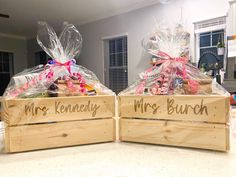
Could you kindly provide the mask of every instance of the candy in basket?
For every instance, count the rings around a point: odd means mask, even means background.
[[[192,95],[199,94],[228,94],[223,87],[201,72],[196,67],[189,63],[189,52],[190,34],[183,29],[182,25],[178,24],[172,29],[168,28],[164,26],[157,26],[153,32],[146,37],[143,41],[143,46],[152,56],[156,58],[156,63],[150,68],[145,71],[139,75],[139,79],[125,90],[120,93],[120,95],[132,95],[136,94],[157,95],[188,94]]]

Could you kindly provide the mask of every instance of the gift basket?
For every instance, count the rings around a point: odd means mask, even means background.
[[[11,80],[4,94],[5,99],[18,98],[52,97],[69,96],[101,95],[114,95],[114,93],[110,90],[101,84],[94,73],[81,66],[77,65],[74,57],[80,53],[82,45],[82,37],[78,30],[74,26],[70,24],[65,25],[59,37],[58,38],[56,34],[52,28],[48,24],[44,22],[40,22],[38,32],[37,39],[38,43],[42,48],[52,59],[48,61],[48,64],[44,66],[40,65],[33,68],[27,69],[24,71],[15,75]]]
[[[46,65],[40,65],[26,70],[13,76],[3,96],[3,118],[5,122],[5,126],[6,152],[14,152],[65,146],[100,142],[113,141],[114,129],[114,122],[113,118],[114,114],[115,94],[109,89],[100,83],[95,74],[82,66],[76,64],[76,60],[74,57],[78,56],[81,50],[83,40],[81,35],[74,25],[70,24],[65,24],[59,38],[53,28],[45,22],[39,22],[37,41],[40,46],[51,58]],[[18,143],[20,139],[22,143]]]
[[[153,67],[149,68],[145,72],[141,73],[139,79],[133,84],[119,94],[120,95],[144,94],[147,95],[207,95],[211,94],[228,95],[229,93],[222,87],[208,76],[203,73],[196,67],[189,63],[189,52],[190,34],[184,30],[182,25],[177,24],[175,28],[171,30],[170,28],[164,27],[156,27],[153,33],[149,34],[142,42],[144,48],[153,56],[157,58],[157,60]]]
[[[228,125],[229,119],[229,93],[220,85],[211,78],[203,74],[200,70],[189,63],[189,52],[190,34],[186,32],[181,24],[177,24],[174,28],[167,27],[163,25],[157,25],[153,32],[147,35],[142,42],[143,47],[157,60],[152,67],[139,74],[139,79],[119,94],[120,118],[120,136],[121,140],[126,141],[148,143],[170,145],[226,151],[229,149],[229,129]]]

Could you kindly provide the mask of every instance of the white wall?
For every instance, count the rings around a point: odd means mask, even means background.
[[[0,51],[11,52],[14,54],[14,74],[15,74],[22,71],[23,69],[27,68],[27,51],[26,42],[28,42],[24,39],[17,38],[13,37],[11,37],[0,35]]]
[[[236,33],[236,0],[227,0],[230,1],[230,5],[228,13],[227,24],[228,25],[227,34],[229,36],[235,35]]]
[[[191,50],[194,51],[194,27],[193,22],[204,20],[226,15],[228,8],[228,0],[176,0],[172,3],[167,5],[156,5],[140,9],[124,14],[112,17],[91,23],[80,26],[79,29],[81,32],[84,40],[82,52],[79,63],[91,70],[96,74],[101,81],[104,81],[103,41],[103,37],[111,36],[124,33],[128,33],[128,73],[129,83],[133,82],[137,76],[137,74],[149,66],[149,61],[147,58],[143,58],[144,53],[141,46],[141,40],[154,26],[153,16],[159,21],[164,21],[166,20],[174,22],[178,22],[181,17],[181,8],[182,12],[183,21],[186,26],[186,28],[191,34]]]
[[[152,30],[155,24],[153,16],[160,22],[167,21],[171,23],[179,22],[182,14],[182,20],[186,28],[191,34],[191,53],[194,57],[194,22],[205,20],[226,15],[229,7],[228,0],[173,0],[172,4],[162,5],[158,4],[133,11],[120,15],[112,17],[86,24],[79,26],[78,28],[82,34],[83,38],[83,45],[82,52],[78,61],[78,63],[86,67],[94,72],[103,83],[104,81],[104,60],[103,37],[114,36],[127,33],[128,35],[128,80],[130,84],[137,78],[137,74],[141,72],[146,68],[150,66],[149,61],[150,56],[144,52],[141,46],[141,41],[146,34]],[[38,51],[42,50],[35,40],[37,39],[31,39],[27,41],[28,59],[28,66],[34,66],[34,53]]]

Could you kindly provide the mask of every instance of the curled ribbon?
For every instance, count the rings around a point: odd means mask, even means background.
[[[66,80],[68,89],[72,91],[84,93],[86,91],[85,86],[85,81],[81,74],[78,72],[76,72],[72,73],[71,68],[72,65],[77,63],[75,59],[72,59],[64,63],[61,63],[56,60],[51,60],[47,63],[50,65],[50,72],[48,73],[46,78],[50,80],[53,76],[54,75],[53,71],[53,67],[59,66],[63,67],[62,66],[66,67],[71,77],[72,76],[73,76],[77,78],[80,82],[79,89],[73,84],[72,80],[68,77],[66,77]]]
[[[179,75],[182,75],[182,78],[188,80],[188,84],[190,89],[193,94],[197,93],[199,87],[199,83],[196,81],[188,79],[187,76],[186,63],[187,65],[188,59],[185,57],[172,57],[166,53],[164,52],[159,51],[157,55],[157,57],[158,55],[161,59],[156,62],[152,67],[147,69],[144,73],[144,76],[141,82],[136,90],[136,93],[139,94],[143,93],[146,82],[147,82],[148,76],[153,70],[157,68],[157,65],[163,64],[167,62],[171,62],[171,63],[175,62],[183,64],[182,65],[183,69]],[[170,69],[166,67],[161,71],[161,73],[170,72]],[[167,88],[163,88],[162,89],[163,93],[167,94]],[[153,90],[155,91],[154,94],[156,93],[156,89],[152,89],[153,92]],[[167,83],[165,83],[164,86],[166,87],[167,85]],[[168,82],[165,79],[164,82]],[[159,79],[160,78],[156,79],[159,80]]]
[[[62,66],[66,67],[70,75],[70,76],[74,76],[80,83],[78,88],[74,85],[71,78],[67,76],[66,75],[65,80],[67,84],[68,89],[72,91],[84,93],[86,91],[85,86],[85,81],[81,74],[78,72],[76,72],[72,73],[71,68],[72,65],[77,63],[75,59],[72,59],[64,63],[61,63],[56,60],[49,60],[47,64],[44,66],[44,71],[39,74],[39,75],[32,78],[31,80],[26,83],[21,87],[16,89],[14,89],[11,91],[11,95],[12,97],[16,97],[23,93],[25,91],[31,86],[37,86],[37,84],[38,82],[44,80],[42,79],[46,79],[47,82],[50,83],[54,81],[54,73],[53,68],[57,66]],[[49,67],[49,71],[47,74],[46,69],[48,65]]]

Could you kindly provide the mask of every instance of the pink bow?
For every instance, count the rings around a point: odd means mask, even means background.
[[[49,70],[48,74],[46,71],[46,67],[47,65],[44,66],[44,71],[43,71],[38,75],[40,76],[36,76],[19,88],[13,89],[10,94],[12,95],[10,96],[16,97],[23,93],[24,92],[31,86],[37,86],[37,83],[40,82],[45,79],[48,83],[50,83],[54,81],[54,77],[53,79],[54,73],[53,68],[56,66],[62,66],[66,67],[71,76],[73,76],[77,78],[77,81],[78,79],[80,83],[79,88],[76,87],[71,80],[71,78],[67,76],[66,75],[66,80],[68,89],[83,93],[86,91],[85,86],[85,80],[79,72],[72,73],[71,70],[71,65],[76,63],[75,59],[72,59],[64,63],[61,63],[55,60],[51,60],[48,62],[49,66]]]
[[[158,61],[157,61],[156,65],[161,64],[162,64],[168,61],[172,61],[182,63],[183,69],[182,76],[183,74],[183,79],[186,79],[187,77],[186,64],[188,63],[188,59],[185,57],[172,57],[166,53],[164,52],[159,51],[157,55],[165,59],[162,59]]]
[[[56,60],[54,60],[50,62],[51,66],[50,67],[50,71],[47,75],[46,77],[49,82],[50,82],[51,79],[53,79],[54,72],[53,71],[53,67],[58,66],[62,66],[66,67],[68,71],[70,74],[70,76],[73,76],[77,78],[77,81],[78,79],[80,83],[79,88],[76,87],[71,80],[71,78],[70,77],[66,77],[67,85],[68,89],[74,91],[84,93],[86,91],[85,87],[85,83],[86,83],[84,79],[80,73],[78,72],[72,73],[71,70],[71,65],[75,64],[76,62],[75,58],[70,60],[64,63],[61,63]]]
[[[71,65],[75,63],[75,60],[73,59],[71,60],[70,60],[64,63],[61,63],[55,60],[55,65],[58,66],[62,66],[66,67],[69,73],[72,74],[71,71]]]
[[[163,64],[168,61],[170,62],[174,62],[181,63],[183,68],[183,69],[181,73],[183,79],[187,79],[187,76],[186,65],[188,61],[189,60],[185,57],[172,57],[166,53],[164,52],[159,51],[157,55],[158,56],[163,59],[158,60],[152,67],[147,69],[145,72],[144,78],[143,78],[142,82],[141,82],[136,90],[136,93],[139,94],[143,93],[143,92],[145,88],[144,88],[146,84],[148,78],[148,74],[153,71],[153,70],[157,68],[157,65],[162,64]],[[198,84],[197,82],[189,79],[188,82],[188,84],[190,88],[192,91],[192,93],[196,93],[198,89]],[[166,73],[164,72],[169,72],[169,68],[162,68],[164,69],[160,72]],[[167,88],[161,90],[166,93],[167,93]]]

